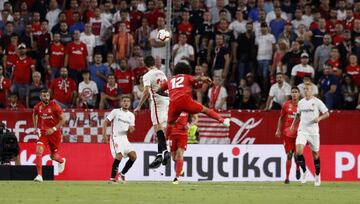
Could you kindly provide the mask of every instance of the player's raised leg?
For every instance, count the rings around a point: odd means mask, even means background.
[[[127,154],[127,155],[129,158],[129,159],[120,173],[119,178],[122,183],[126,183],[125,176],[125,175],[133,165],[135,161],[137,158],[136,152],[134,151],[132,151]]]

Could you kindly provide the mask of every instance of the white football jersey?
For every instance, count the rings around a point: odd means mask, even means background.
[[[160,70],[156,68],[149,70],[143,77],[144,88],[145,87],[147,86],[150,87],[150,100],[153,101],[158,102],[158,100],[168,100],[168,97],[161,96],[157,94],[156,93],[160,87],[161,85],[167,81],[167,78],[165,74]]]
[[[132,112],[128,111],[124,111],[120,108],[121,109],[116,109],[112,110],[108,116],[106,117],[108,120],[113,122],[112,126],[113,136],[126,136],[130,126],[135,126],[135,116]]]
[[[319,117],[320,113],[324,113],[328,112],[328,110],[324,103],[319,99],[315,97],[312,97],[312,98],[308,100],[304,98],[299,101],[298,106],[297,112],[302,115],[300,117],[300,122],[298,130],[298,134],[302,134],[317,135],[319,134],[319,124],[314,122],[315,118]]]

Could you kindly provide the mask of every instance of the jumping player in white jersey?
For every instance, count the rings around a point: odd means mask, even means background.
[[[316,173],[314,186],[321,186],[320,169],[320,164],[319,151],[320,143],[319,126],[319,122],[329,117],[329,113],[327,108],[323,102],[319,99],[313,96],[312,89],[311,85],[306,84],[304,90],[305,98],[301,99],[298,104],[298,108],[297,113],[290,129],[291,133],[293,131],[296,123],[300,118],[300,123],[298,129],[296,141],[296,152],[298,164],[299,164],[303,171],[301,183],[306,183],[306,178],[308,173],[306,167],[305,159],[303,155],[303,151],[306,144],[309,143],[312,151]]]
[[[110,138],[110,147],[111,153],[114,158],[112,166],[111,177],[109,183],[116,184],[116,176],[118,172],[118,167],[120,163],[122,158],[129,157],[129,159],[125,165],[119,176],[119,180],[123,183],[125,183],[125,175],[132,166],[135,161],[137,157],[136,153],[134,150],[127,137],[128,132],[134,132],[135,128],[135,117],[133,113],[129,111],[131,104],[131,99],[129,95],[123,95],[120,101],[121,105],[121,109],[115,109],[111,111],[104,121],[102,129],[103,138],[105,143],[109,142],[109,137],[107,136],[106,131],[107,127],[112,123],[112,134]]]
[[[166,165],[170,159],[170,154],[167,149],[166,141],[164,131],[166,127],[167,121],[169,102],[169,98],[156,93],[158,90],[161,84],[167,81],[166,75],[160,70],[155,67],[155,59],[151,56],[147,56],[144,61],[146,66],[149,70],[143,77],[144,87],[143,95],[138,106],[134,111],[135,113],[140,111],[141,107],[146,100],[150,97],[150,104],[151,118],[153,126],[157,136],[158,146],[158,153],[154,161],[150,163],[149,168],[158,168],[161,164]]]

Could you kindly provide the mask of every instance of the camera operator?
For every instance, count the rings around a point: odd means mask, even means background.
[[[8,136],[12,134],[8,129],[7,130],[4,123],[0,123],[0,164],[7,164],[14,160],[16,166],[17,165],[21,165],[19,154],[20,149],[17,140],[17,139],[14,134],[12,138]],[[9,144],[8,141],[12,141]]]

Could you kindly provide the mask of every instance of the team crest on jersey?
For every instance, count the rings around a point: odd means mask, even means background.
[[[314,102],[313,104],[312,102],[312,106],[315,106]]]

